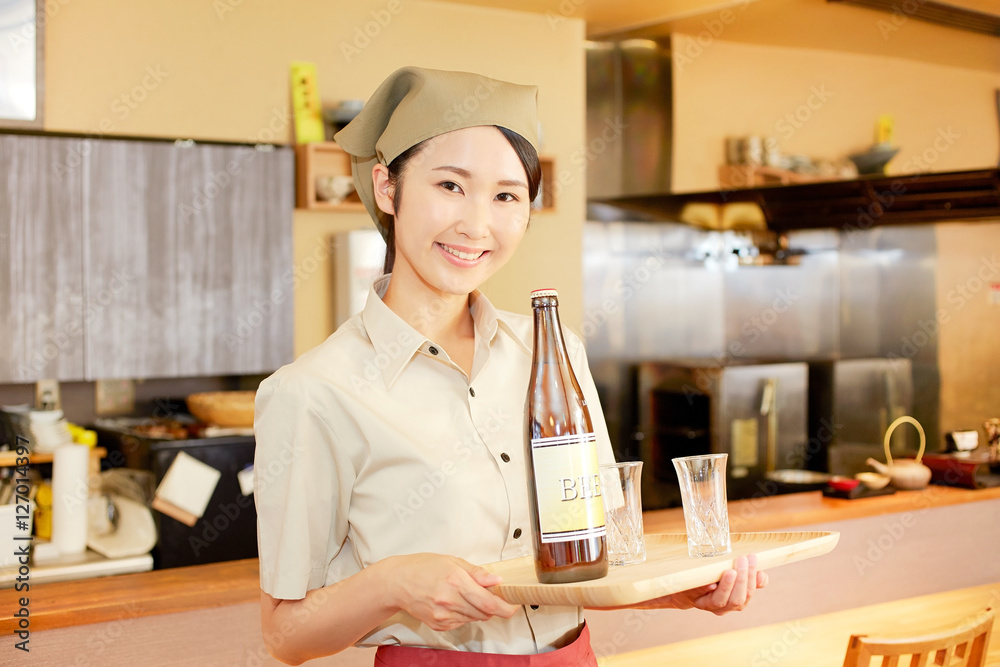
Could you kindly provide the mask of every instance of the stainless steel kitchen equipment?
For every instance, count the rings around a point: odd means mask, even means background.
[[[826,393],[826,407],[817,412],[809,436],[814,456],[809,457],[809,468],[828,473],[827,447],[835,442],[870,444],[874,454],[893,415],[912,414],[924,425],[930,443],[940,443],[938,344],[936,332],[935,231],[933,227],[900,229],[888,227],[861,232],[814,231],[793,233],[792,245],[808,250],[797,265],[745,266],[717,251],[730,232],[710,232],[675,223],[591,222],[584,226],[584,312],[582,331],[615,446],[621,452],[635,457],[634,420],[627,413],[636,409],[628,394],[629,368],[643,362],[669,362],[691,358],[710,359],[720,366],[740,365],[757,360],[846,364],[840,374],[849,373],[853,365],[880,392],[870,404],[856,403],[850,408],[850,377],[842,377],[844,406],[857,412],[842,428],[832,417],[833,387],[814,379],[815,390]],[[901,431],[894,434],[894,450],[916,444],[901,441],[912,436]],[[853,465],[863,471],[866,456],[859,452]],[[888,380],[879,368],[890,368]],[[823,416],[830,423],[821,430]]]
[[[587,150],[583,156],[587,161],[587,196],[591,199],[660,194],[671,190],[672,123],[672,65],[668,40],[629,39],[620,41],[586,42],[587,105]]]
[[[912,365],[909,359],[866,358],[829,361],[814,361],[809,364],[810,415],[807,468],[848,476],[867,470],[866,458],[882,456],[882,439],[890,424],[899,417],[910,414],[913,406],[913,380]],[[897,429],[892,436],[891,450],[894,455],[905,455],[911,448],[912,435],[908,429]]]
[[[776,493],[779,489],[767,484],[766,472],[781,469],[801,469],[805,466],[807,367],[805,363],[747,363],[723,366],[710,360],[694,360],[686,362],[644,362],[635,366],[635,399],[639,407],[639,419],[635,434],[642,460],[649,461],[649,474],[644,480],[643,508],[675,506],[679,499],[676,476],[671,461],[676,457],[712,453],[728,453],[727,487],[730,498],[742,498]]]
[[[808,251],[795,265],[742,266],[733,251],[742,249],[735,233],[706,231],[675,223],[591,222],[584,225],[584,317],[582,327],[590,360],[617,360],[625,362],[698,358],[719,360],[720,365],[755,359],[792,360],[837,358],[840,342],[840,329],[836,314],[840,306],[840,271],[837,252],[838,238],[834,231],[797,232],[793,236],[793,246]]]

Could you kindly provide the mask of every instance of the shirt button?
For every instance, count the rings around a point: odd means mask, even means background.
[[[474,390],[471,386],[469,389],[469,391],[471,396],[474,397],[476,395]]]
[[[435,346],[430,346],[428,350],[432,355],[436,355],[438,354],[438,350]]]
[[[532,610],[536,610],[539,609],[539,605],[530,605],[530,607]]]
[[[522,531],[520,528],[516,528],[513,533],[513,538],[518,540],[522,533]]]
[[[510,456],[506,453],[502,453],[500,458],[503,462],[508,463],[510,460]]]

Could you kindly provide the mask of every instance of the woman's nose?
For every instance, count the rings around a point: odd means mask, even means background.
[[[470,198],[462,209],[460,218],[456,225],[456,231],[470,239],[475,240],[488,237],[491,219],[491,208],[492,200],[486,201]]]

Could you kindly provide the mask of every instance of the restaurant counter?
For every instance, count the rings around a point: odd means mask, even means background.
[[[947,630],[978,621],[982,612],[989,606],[1000,617],[1000,582],[883,603],[715,635],[709,641],[689,640],[643,650],[604,656],[599,663],[605,667],[702,667],[706,665],[749,665],[753,667],[777,664],[816,667],[842,667],[851,634],[875,636],[915,637]],[[1000,635],[994,622],[994,629],[988,649],[987,665],[1000,665]]]
[[[730,502],[731,529],[736,532],[787,530],[840,530],[840,543],[832,553],[781,567],[770,572],[770,587],[758,595],[748,610],[720,617],[699,612],[621,610],[586,612],[597,654],[608,655],[871,604],[1000,581],[1000,560],[996,556],[996,545],[1000,544],[1000,488],[972,490],[933,486],[923,490],[857,500],[829,499],[816,492],[746,499]],[[9,637],[16,629],[15,613],[23,596],[29,601],[32,650],[74,665],[73,655],[87,652],[93,637],[104,637],[98,647],[108,658],[148,660],[161,653],[166,659],[175,656],[179,642],[209,662],[272,664],[260,638],[257,560],[245,560],[34,586],[27,592],[0,590],[0,634]],[[644,516],[645,532],[683,532],[683,512],[677,508],[647,512]],[[353,649],[313,665],[371,665],[371,650]],[[0,647],[0,663],[14,643],[9,641]]]

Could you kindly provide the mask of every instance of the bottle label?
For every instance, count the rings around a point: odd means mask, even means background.
[[[562,542],[602,536],[606,533],[603,501],[601,492],[596,438],[594,432],[536,439],[531,440],[533,464],[542,543]]]

